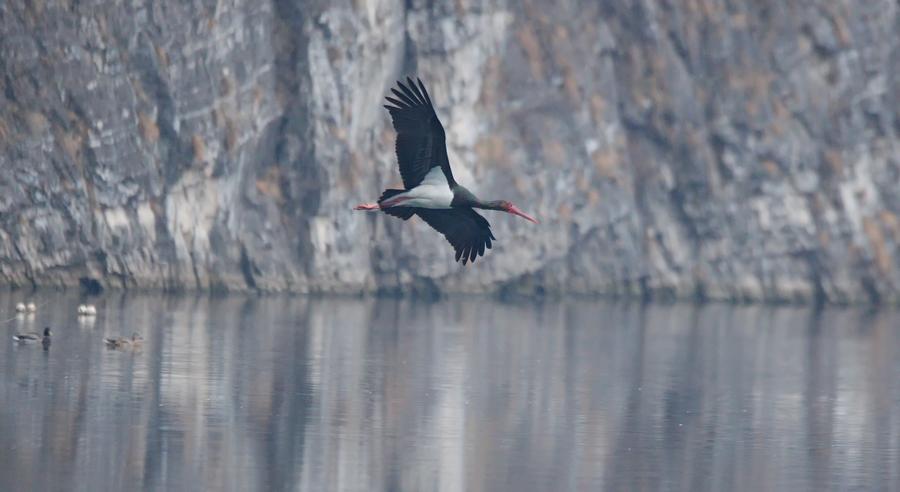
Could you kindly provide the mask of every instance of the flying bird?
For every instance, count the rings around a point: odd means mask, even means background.
[[[390,104],[384,106],[389,112],[397,135],[395,148],[404,189],[385,189],[377,203],[357,205],[353,210],[380,211],[406,221],[415,214],[437,231],[442,233],[455,250],[455,260],[463,263],[472,262],[492,246],[493,237],[489,222],[474,209],[501,211],[520,216],[534,223],[539,222],[506,200],[483,201],[454,180],[447,153],[445,132],[423,83],[417,78],[417,84],[408,76],[406,85],[399,81],[391,91],[395,97],[385,97]]]

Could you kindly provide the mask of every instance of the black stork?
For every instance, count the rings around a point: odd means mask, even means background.
[[[506,200],[483,201],[455,181],[448,158],[444,128],[438,118],[429,95],[420,79],[415,83],[408,76],[406,85],[398,81],[398,88],[390,89],[396,97],[385,97],[392,104],[384,106],[390,113],[397,136],[395,148],[404,189],[386,189],[376,204],[363,204],[356,206],[353,210],[380,211],[405,221],[416,214],[433,228],[444,235],[455,250],[455,259],[465,264],[483,255],[486,248],[490,249],[495,238],[486,219],[473,209],[497,210],[520,216],[534,223],[539,222]]]

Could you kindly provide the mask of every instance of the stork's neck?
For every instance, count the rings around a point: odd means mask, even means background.
[[[476,208],[490,210],[505,210],[505,205],[503,200],[484,201],[477,198],[471,207]]]
[[[451,202],[451,207],[466,207],[490,210],[497,210],[519,216],[534,223],[539,223],[536,219],[527,214],[508,201],[504,200],[485,201],[478,198],[473,194],[460,185],[453,188],[453,198]]]
[[[480,199],[467,189],[460,185],[458,185],[452,188],[454,196],[453,201],[453,206],[459,206],[492,210],[502,210],[502,201],[486,201]]]

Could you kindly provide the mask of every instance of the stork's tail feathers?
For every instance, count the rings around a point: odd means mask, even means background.
[[[376,204],[369,203],[357,205],[353,210],[372,211],[376,211],[380,210],[389,215],[406,220],[410,218],[416,212],[410,207],[395,207],[396,203],[389,202],[391,198],[408,191],[401,189],[386,189],[381,196]],[[400,197],[392,202],[404,201],[405,197]]]
[[[387,214],[405,220],[409,219],[414,214],[414,210],[409,207],[390,207],[382,209],[382,211]],[[379,205],[391,198],[399,194],[406,192],[408,190],[398,189],[385,189],[378,201]]]
[[[391,189],[387,189],[382,194],[377,203],[366,203],[358,205],[353,210],[374,211],[383,210],[384,202],[397,195],[407,190]],[[389,203],[387,207],[392,206]]]
[[[392,197],[407,191],[402,189],[386,189],[378,200],[379,204],[387,200]]]

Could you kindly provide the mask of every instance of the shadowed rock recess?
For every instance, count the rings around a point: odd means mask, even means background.
[[[10,0],[0,6],[0,282],[17,286],[85,286],[91,288],[184,288],[310,292],[497,292],[506,294],[575,293],[718,299],[893,301],[900,299],[900,10],[895,0],[626,0],[546,2],[209,0],[124,1]],[[506,215],[487,214],[498,240],[493,251],[470,267],[455,265],[451,247],[424,223],[350,211],[400,181],[393,154],[393,132],[380,100],[395,79],[409,73],[420,75],[429,87],[447,131],[450,156],[458,180],[483,196],[509,199],[543,220],[539,227]]]

